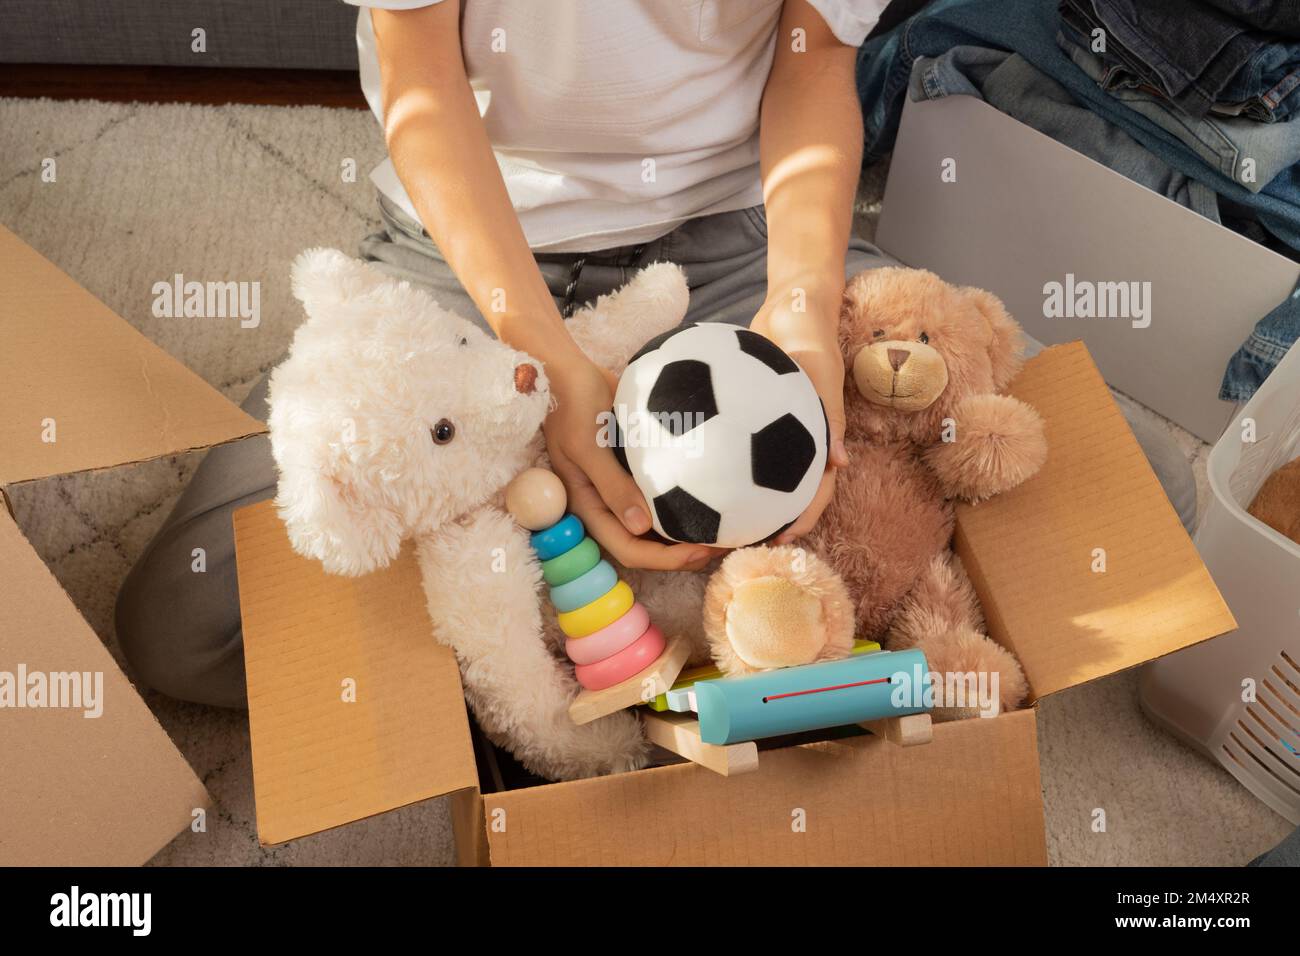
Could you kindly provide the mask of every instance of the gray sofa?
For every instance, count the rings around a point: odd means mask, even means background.
[[[349,70],[358,68],[354,36],[357,8],[336,0],[5,0],[0,8],[4,20],[0,33],[0,63],[101,64]],[[191,52],[192,30],[202,27],[206,33],[206,53]]]

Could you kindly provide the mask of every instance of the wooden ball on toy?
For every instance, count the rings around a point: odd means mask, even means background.
[[[520,526],[531,531],[538,531],[552,526],[564,516],[567,506],[567,497],[562,482],[554,473],[542,468],[529,468],[512,480],[506,489],[505,498],[506,509]]]

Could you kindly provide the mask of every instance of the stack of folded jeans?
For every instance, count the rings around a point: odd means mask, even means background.
[[[1272,34],[1257,31],[1203,0],[1062,0],[1058,42],[1074,63],[1113,97],[1168,131],[1219,173],[1257,193],[1300,156],[1300,123],[1288,122],[1300,105],[1300,5],[1287,4],[1292,23],[1279,25],[1286,33]],[[1225,8],[1254,9],[1256,0],[1214,0]]]
[[[918,99],[971,94],[1144,185],[1283,254],[1300,260],[1300,4],[1278,4],[1249,0],[1060,0],[1022,0],[936,0],[891,31],[868,40],[859,53],[858,84],[865,112],[867,158],[877,158],[891,148],[906,95]],[[1293,295],[1257,323],[1251,337],[1231,359],[1219,390],[1224,399],[1245,401],[1300,335],[1300,295]]]
[[[1296,4],[1261,3],[1256,0],[1061,0],[1060,11],[1065,47],[1096,61],[1106,89],[1144,88],[1192,118],[1214,114],[1269,123],[1287,119],[1300,103],[1300,96],[1293,96],[1300,82],[1300,11]],[[1265,29],[1253,24],[1267,22]]]

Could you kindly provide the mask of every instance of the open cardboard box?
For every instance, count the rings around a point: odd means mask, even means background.
[[[266,844],[280,843],[432,797],[451,794],[460,862],[498,865],[640,864],[1045,864],[1044,820],[1038,772],[1035,709],[935,725],[931,744],[903,749],[869,734],[827,733],[823,739],[762,750],[758,771],[732,778],[686,763],[560,784],[504,786],[476,756],[454,656],[434,641],[411,549],[386,570],[358,579],[333,578],[293,552],[269,501],[235,513],[259,837]],[[1045,416],[1050,453],[1044,471],[1018,490],[958,511],[956,546],[982,601],[990,634],[1020,656],[1034,701],[1234,629],[1235,624],[1083,345],[1074,342],[1049,349],[1029,362],[1010,390]],[[917,246],[895,252],[889,241],[940,186],[940,158],[955,155],[968,190],[988,189],[1020,161],[1015,151],[1038,135],[975,100],[909,104],[878,238],[883,249],[916,266],[959,255],[938,230],[931,235],[932,256]],[[1197,243],[1203,220],[1166,232],[1163,199],[1100,167],[1092,189],[1134,205],[1135,228],[1149,220],[1148,245]],[[1084,259],[1108,236],[1081,230],[1046,207],[1025,205],[1003,211],[1036,239]],[[1071,166],[1083,158],[1055,144],[1033,142],[1035,161]],[[897,172],[915,162],[928,162],[934,178]],[[935,137],[935,122],[950,122],[947,142]],[[986,160],[963,162],[967,146]],[[344,686],[356,688],[356,701],[344,702]],[[1105,572],[1092,570],[1103,548]]]
[[[270,501],[235,513],[246,653],[258,828],[263,843],[279,843],[442,794],[453,794],[460,860],[496,864],[1032,864],[1045,862],[1044,825],[1039,783],[1034,710],[936,725],[931,744],[903,749],[866,734],[762,751],[757,772],[728,778],[691,764],[678,764],[607,777],[493,792],[480,778],[454,656],[433,640],[414,557],[409,548],[389,569],[357,579],[333,578],[294,553]],[[1035,699],[1141,663],[1236,626],[1083,346],[1076,344],[1051,348],[1030,362],[1010,390],[1044,414],[1051,451],[1047,466],[1032,482],[983,504],[959,509],[956,545],[982,600],[991,635],[1019,654]],[[1096,548],[1106,549],[1106,573],[1092,572]],[[342,702],[347,680],[355,681],[356,702]]]
[[[262,426],[157,347],[8,230],[0,226],[0,498],[0,656],[0,681],[19,675],[90,674],[90,685],[65,683],[64,704],[102,679],[97,717],[86,717],[83,706],[31,707],[0,706],[0,865],[111,865],[143,863],[191,823],[195,809],[210,805],[204,788],[109,653],[17,527],[4,490],[16,483],[150,459],[240,438],[263,430]]]

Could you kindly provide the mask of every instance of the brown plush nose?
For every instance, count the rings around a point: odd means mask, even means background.
[[[515,367],[514,372],[514,385],[517,392],[527,395],[534,393],[537,376],[537,368],[533,365],[526,362]]]
[[[910,357],[910,351],[904,349],[888,348],[887,353],[889,363],[896,373],[907,361]]]

